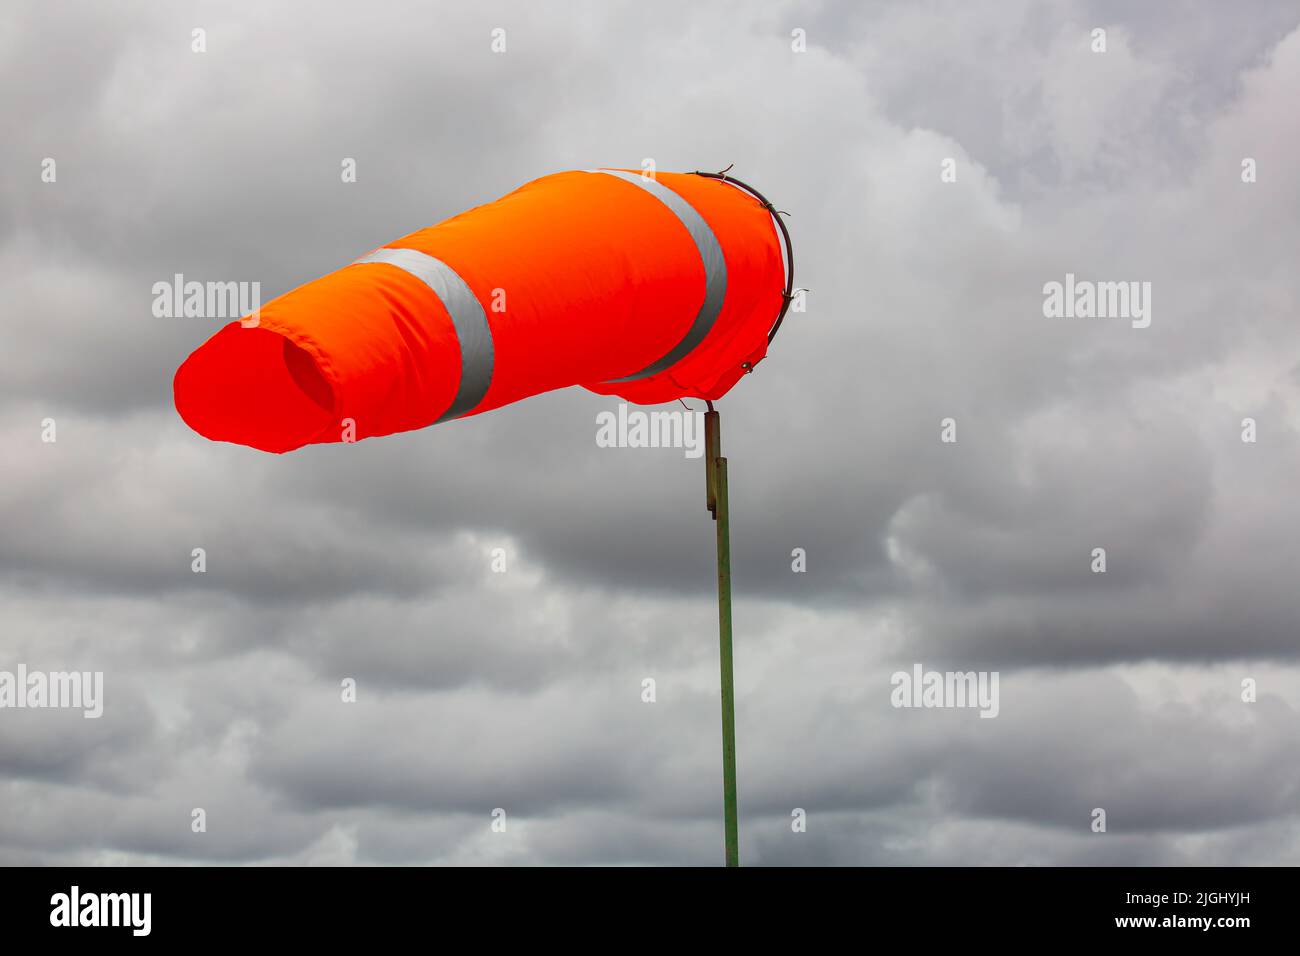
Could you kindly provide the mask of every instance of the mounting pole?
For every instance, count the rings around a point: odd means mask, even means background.
[[[706,501],[717,527],[717,578],[718,582],[723,776],[725,866],[739,867],[733,663],[732,640],[731,585],[727,461],[720,453],[719,413],[714,410],[712,402],[708,402],[705,427]]]

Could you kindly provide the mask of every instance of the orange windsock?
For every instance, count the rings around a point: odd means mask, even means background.
[[[575,385],[647,405],[688,397],[717,400],[766,355],[768,335],[789,300],[789,282],[772,208],[751,191],[714,175],[594,170],[557,173],[532,181],[500,199],[399,239],[263,305],[253,319],[224,326],[180,365],[174,380],[175,405],[182,418],[202,436],[274,452],[409,430],[492,409],[542,392]]]

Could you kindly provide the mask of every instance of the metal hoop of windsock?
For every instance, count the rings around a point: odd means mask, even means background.
[[[309,444],[343,441],[345,419],[354,424],[350,439],[386,435],[477,414],[544,392],[575,385],[644,405],[684,398],[718,399],[761,361],[792,296],[793,266],[788,234],[775,209],[755,191],[721,173],[662,173],[601,169],[557,173],[532,181],[503,197],[383,246],[262,306],[255,322],[226,325],[186,359],[173,379],[176,409],[192,429],[206,437],[280,454]]]

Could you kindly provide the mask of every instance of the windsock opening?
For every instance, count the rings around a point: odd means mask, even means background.
[[[258,327],[243,327],[237,322],[226,326],[183,363],[175,375],[174,388],[177,411],[189,426],[208,439],[236,443],[271,452],[286,452],[316,440],[336,423],[334,390],[311,354],[274,330]]]

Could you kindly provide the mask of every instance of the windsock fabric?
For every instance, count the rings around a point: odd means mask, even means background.
[[[768,207],[734,184],[693,174],[592,170],[558,173],[530,182],[506,196],[391,243],[263,305],[255,319],[226,325],[184,361],[174,377],[175,406],[182,417],[200,435],[273,452],[403,431],[478,413],[554,389],[576,385],[645,405],[689,397],[717,400],[766,354],[768,332],[782,305],[786,278],[781,245]]]

